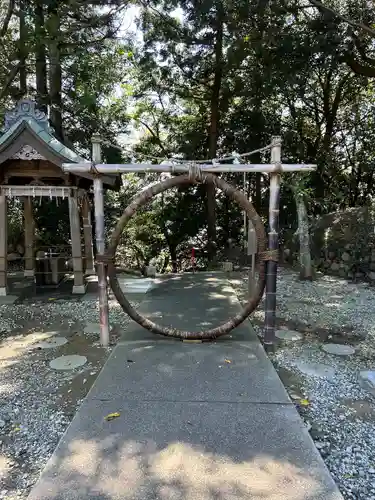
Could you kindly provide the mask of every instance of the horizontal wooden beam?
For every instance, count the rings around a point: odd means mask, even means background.
[[[50,171],[46,170],[37,170],[33,169],[23,170],[10,170],[4,169],[4,177],[9,178],[13,177],[40,178],[49,178],[64,179],[69,175],[61,171],[57,173],[51,170]]]
[[[86,194],[86,191],[76,187],[64,186],[46,186],[34,185],[30,186],[20,185],[0,185],[0,195],[4,195],[8,197],[42,197],[57,198],[55,197],[64,198],[70,198],[72,191],[78,191],[77,195],[80,197]]]
[[[189,172],[189,164],[178,164],[174,165],[170,163],[160,164],[97,164],[93,166],[87,163],[64,163],[62,166],[63,172],[78,173],[88,172],[102,174],[117,174],[131,172],[161,172],[180,173]],[[205,164],[199,165],[200,171],[209,173],[228,172],[232,173],[249,172],[261,172],[266,173],[279,172],[312,171],[316,169],[316,165],[312,164],[283,164]]]

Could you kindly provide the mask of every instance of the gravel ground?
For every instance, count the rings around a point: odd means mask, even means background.
[[[110,301],[110,321],[113,328],[110,347],[106,349],[100,347],[97,334],[84,333],[85,326],[98,323],[98,304],[95,298],[86,301],[66,300],[0,306],[0,499],[26,499],[30,490],[74,415],[78,406],[87,393],[117,340],[120,331],[129,321],[114,299]],[[48,366],[51,359],[68,354],[79,354],[87,357],[87,363],[79,369],[65,371],[55,371]],[[39,342],[56,335],[65,337],[68,341],[65,345],[51,349],[43,349],[37,346]]]
[[[301,282],[295,273],[282,268],[279,274],[277,324],[279,329],[293,329],[303,334],[303,340],[296,342],[280,342],[271,358],[306,424],[322,456],[346,499],[375,500],[375,397],[359,381],[358,375],[361,370],[375,369],[375,290],[365,284],[353,284],[331,277],[321,277],[313,282]],[[129,320],[114,299],[110,301],[110,322],[114,327],[111,339],[112,346],[106,350],[100,347],[97,334],[84,333],[84,327],[98,320],[98,305],[96,299],[81,301],[56,300],[46,303],[32,303],[0,307],[0,499],[25,499],[58,442],[115,344],[119,333]],[[86,355],[88,362],[82,367],[72,371],[56,372],[49,367],[49,360],[65,354]],[[330,355],[321,350],[327,342],[346,343],[355,346],[356,354],[345,357]],[[38,342],[55,335],[66,337],[68,341],[65,345],[52,349],[39,349]],[[245,297],[247,283],[244,274],[231,280],[241,300]],[[263,310],[261,305],[252,318],[252,323],[258,334],[262,336]]]
[[[280,269],[278,281],[277,329],[292,329],[303,334],[302,340],[293,342],[279,341],[276,352],[270,356],[306,424],[315,443],[339,487],[345,499],[375,500],[375,399],[370,388],[364,385],[359,376],[360,370],[375,370],[375,290],[366,284],[353,284],[337,278],[321,276],[314,282],[299,281],[296,273],[286,269]],[[339,356],[325,353],[321,347],[327,343],[351,344],[355,349],[355,354],[348,356]],[[252,319],[252,323],[258,334],[262,337],[262,325],[265,315],[261,304]],[[247,285],[246,276],[231,280],[240,298],[244,298]]]

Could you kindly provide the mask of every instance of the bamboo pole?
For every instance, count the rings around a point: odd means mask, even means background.
[[[8,291],[7,282],[7,259],[8,233],[7,202],[7,198],[2,190],[0,190],[0,296],[6,296]]]
[[[216,165],[208,164],[203,164],[198,166],[202,172],[214,173],[225,172],[235,173],[244,172],[262,172],[266,173],[279,172],[312,171],[316,169],[316,165],[312,164],[278,164],[277,168],[274,164],[220,164]],[[119,174],[129,172],[160,172],[185,173],[189,173],[189,165],[183,164],[140,164],[101,164],[99,163],[95,165],[95,172],[101,174]],[[64,172],[76,173],[86,173],[92,171],[92,165],[88,162],[83,163],[64,163],[62,166]]]
[[[247,215],[245,210],[243,213],[243,232],[244,230],[243,239],[244,251],[246,252],[248,242],[247,239]],[[243,175],[243,191],[246,196],[246,172],[244,172]]]
[[[103,347],[109,346],[109,314],[107,290],[107,279],[105,265],[103,262],[97,262],[99,303],[100,325],[100,342]],[[100,176],[96,175],[94,179],[94,200],[95,222],[96,245],[97,253],[103,255],[105,251],[105,239],[104,210],[103,182]],[[93,135],[92,140],[92,158],[94,163],[101,162],[101,140],[99,135]]]
[[[267,261],[266,288],[265,309],[264,344],[266,351],[273,350],[275,339],[276,313],[276,297],[277,275],[277,259]],[[281,178],[279,173],[271,172],[270,177],[269,221],[268,245],[270,252],[278,251],[279,247],[279,212],[280,184]],[[281,161],[281,137],[274,137],[272,141],[271,156],[271,160],[275,166],[276,170]]]

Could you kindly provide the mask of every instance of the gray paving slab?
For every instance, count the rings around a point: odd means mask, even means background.
[[[31,493],[28,500],[314,500],[343,500],[274,369],[249,324],[245,322],[234,335],[219,342],[198,344],[166,341],[143,330],[132,322],[124,333],[121,344],[117,345]],[[170,277],[148,292],[140,306],[142,312],[179,328],[194,328],[206,321],[220,323],[240,308],[233,291],[221,275]],[[105,416],[118,411],[121,416],[107,422]]]
[[[3,305],[11,305],[15,303],[19,298],[19,296],[17,295],[7,295],[5,296],[0,296],[0,306]]]
[[[96,293],[87,293],[81,297],[80,298],[80,302],[86,302],[97,301],[98,299],[98,294]]]
[[[118,277],[119,284],[124,293],[128,293],[143,294],[155,287],[154,281],[156,280],[150,278],[146,278],[132,277],[122,275]]]
[[[213,274],[205,273],[191,274],[168,278],[159,283],[145,295],[139,308],[139,312],[156,323],[166,326],[173,326],[181,330],[193,330],[198,331],[220,325],[236,314],[241,309],[235,293],[224,274],[217,273]],[[132,321],[123,332],[122,340],[165,340],[176,341],[152,333],[140,327]],[[247,322],[234,330],[224,339],[239,340],[249,340],[252,331]]]
[[[142,293],[127,293],[126,296],[130,302],[137,304],[141,304],[145,299],[147,296],[148,295],[144,292]],[[117,302],[117,300],[111,292],[108,299],[113,300]]]
[[[289,404],[290,400],[281,381],[266,355],[258,340],[251,342],[233,342],[202,344],[194,344],[162,342],[131,342],[118,345],[110,359],[105,366],[89,394],[89,398],[106,399],[178,401],[208,401],[284,403]]]
[[[126,295],[128,299],[129,300],[133,302],[140,303],[143,299],[145,296],[145,291],[141,291],[143,292],[135,292],[127,293]],[[98,293],[87,293],[81,297],[79,301],[84,302],[98,301]],[[116,300],[112,293],[110,291],[109,295],[109,299],[112,300]]]
[[[41,479],[29,496],[29,500],[76,500],[89,499],[112,500],[276,500],[343,500],[294,408],[283,406],[223,403],[165,403],[161,405],[154,402],[99,402],[91,400],[85,402],[46,468]],[[108,412],[120,411],[120,417],[107,423],[104,418]]]

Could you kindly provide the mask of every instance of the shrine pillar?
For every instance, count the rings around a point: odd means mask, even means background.
[[[72,189],[69,198],[69,208],[70,228],[71,236],[72,256],[74,279],[74,284],[72,292],[74,294],[85,294],[85,286],[83,268],[81,244],[81,237],[80,218],[78,202],[77,191],[76,189]]]
[[[83,229],[84,237],[85,259],[85,273],[88,275],[95,275],[96,273],[94,266],[93,245],[92,231],[91,214],[90,203],[87,195],[83,197],[82,204],[82,209]]]
[[[33,206],[31,197],[27,196],[24,200],[24,224],[25,246],[25,253],[24,276],[27,277],[34,277],[35,272],[34,249],[34,244],[35,224],[33,214]]]
[[[0,296],[4,296],[7,295],[7,246],[8,248],[7,239],[7,200],[6,196],[2,193],[0,187]]]

